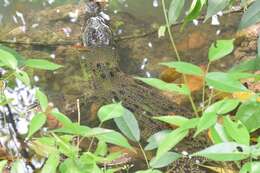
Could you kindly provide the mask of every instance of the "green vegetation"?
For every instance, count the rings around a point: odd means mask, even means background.
[[[214,161],[233,162],[241,173],[255,173],[260,172],[260,137],[253,141],[253,133],[258,131],[260,127],[260,112],[259,93],[255,93],[242,84],[241,79],[248,79],[259,80],[259,75],[254,72],[260,69],[258,63],[260,56],[260,39],[258,39],[258,53],[255,59],[243,62],[227,71],[211,71],[211,65],[218,62],[234,50],[234,37],[227,40],[217,40],[210,46],[208,54],[208,64],[205,72],[197,65],[182,61],[177,49],[170,29],[177,21],[184,7],[184,0],[172,0],[168,11],[163,0],[162,1],[166,24],[158,30],[160,37],[167,31],[178,61],[164,62],[158,64],[174,69],[183,75],[184,84],[167,83],[157,78],[147,78],[135,77],[145,83],[161,90],[177,93],[188,97],[193,110],[193,117],[188,119],[185,115],[150,117],[177,128],[170,130],[163,130],[151,136],[147,141],[147,146],[142,146],[140,134],[139,123],[131,111],[122,106],[121,102],[115,102],[101,107],[98,111],[99,126],[92,128],[81,124],[79,111],[78,116],[78,122],[72,122],[69,117],[63,114],[61,110],[51,107],[47,96],[38,87],[35,94],[40,108],[30,121],[28,133],[24,136],[18,137],[26,141],[27,147],[36,154],[47,159],[40,172],[45,173],[53,173],[57,172],[64,173],[98,173],[104,172],[111,173],[116,172],[124,167],[109,168],[105,166],[122,157],[120,152],[108,153],[108,144],[126,148],[130,151],[135,151],[131,144],[137,144],[147,164],[147,170],[141,170],[136,173],[160,173],[166,166],[183,157],[183,155],[172,151],[177,144],[189,135],[191,131],[195,131],[193,139],[202,133],[209,132],[212,145],[200,151],[191,154],[190,156],[200,156]],[[30,68],[55,71],[63,66],[45,60],[37,59],[26,59],[13,50],[0,45],[0,66],[8,72],[1,77],[2,91],[7,87],[6,84],[11,86],[16,78],[31,88],[30,78],[26,70]],[[193,0],[187,15],[183,20],[182,29],[191,21],[199,17],[204,6],[206,6],[205,21],[218,12],[232,5],[233,0]],[[258,0],[251,4],[245,12],[240,23],[239,30],[260,22],[260,1]],[[197,76],[203,79],[201,107],[196,106],[194,99],[187,83],[187,75]],[[62,126],[58,128],[42,131],[50,114],[55,117]],[[12,173],[19,172],[23,167],[23,156],[17,156],[10,164]],[[229,98],[215,99],[216,94],[223,92],[233,94],[240,93],[248,96],[242,102],[240,98]],[[8,97],[1,91],[0,105],[5,106],[12,102],[12,98]],[[104,127],[108,121],[114,121],[120,132]],[[144,150],[155,150],[156,154],[149,160]],[[90,141],[87,148],[81,148],[81,143],[87,139]],[[3,159],[0,163],[0,170],[3,170],[8,161]]]

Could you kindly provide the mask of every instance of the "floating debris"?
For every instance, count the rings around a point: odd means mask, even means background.
[[[79,12],[79,10],[77,9],[73,12],[69,12],[70,21],[74,23],[75,22],[78,20]]]
[[[153,0],[153,7],[157,8],[159,5],[159,4],[158,0]]]
[[[197,26],[198,26],[199,22],[197,19],[194,19],[193,22],[194,25]]]
[[[149,42],[148,45],[148,47],[152,48],[153,46],[151,42]]]
[[[215,25],[216,27],[216,25],[220,25],[219,18],[218,20],[218,15],[213,15],[212,18],[211,25]]]

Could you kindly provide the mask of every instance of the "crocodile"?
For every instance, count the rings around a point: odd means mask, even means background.
[[[25,43],[14,48],[26,57],[46,58],[50,59],[50,55],[55,62],[63,65],[64,68],[54,73],[46,72],[35,72],[34,75],[40,75],[40,84],[49,83],[45,88],[50,98],[61,110],[66,112],[72,119],[77,120],[77,98],[80,102],[81,124],[93,125],[97,122],[96,111],[100,106],[115,101],[119,101],[136,116],[141,130],[141,138],[143,143],[153,134],[161,130],[169,129],[170,127],[151,118],[152,116],[169,115],[182,115],[190,118],[193,116],[189,108],[184,105],[177,104],[172,97],[168,97],[160,91],[147,85],[122,71],[120,65],[120,58],[117,52],[117,46],[113,40],[112,32],[106,20],[96,15],[95,7],[89,9],[94,9],[94,13],[86,11],[85,5],[75,5],[69,4],[46,10],[41,11],[36,15],[28,15],[27,18],[31,25],[26,28],[26,32],[15,32],[17,28],[1,36],[1,39]],[[192,134],[176,146],[179,152],[186,151],[190,153],[200,150],[209,145],[208,140],[204,134],[197,139],[193,139]],[[174,166],[179,168],[173,170],[173,173],[185,172],[189,170],[194,173],[198,172],[202,173],[207,172],[196,164],[197,159],[191,159],[187,157],[173,163]],[[71,15],[68,15],[72,10],[77,14],[75,21],[71,19]],[[198,159],[202,161],[205,159]]]

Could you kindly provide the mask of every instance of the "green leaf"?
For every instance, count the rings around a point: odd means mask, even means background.
[[[147,150],[152,150],[158,147],[159,144],[167,135],[168,134],[172,131],[170,130],[163,130],[161,131],[160,131],[154,134],[147,139],[148,144],[146,146],[144,149]]]
[[[104,141],[104,142],[120,146],[127,148],[132,149],[132,148],[125,137],[119,133],[115,131],[111,130],[111,132],[99,135],[97,135],[97,138],[100,140]]]
[[[260,162],[246,162],[248,163],[244,164],[239,173],[259,173],[260,171]]]
[[[255,59],[245,60],[247,61],[242,61],[240,64],[236,65],[232,68],[231,68],[229,72],[237,72],[252,71],[260,70],[260,67],[259,58],[253,58]]]
[[[205,157],[212,160],[217,161],[236,161],[243,160],[249,157],[250,155],[250,147],[244,145],[238,144],[234,142],[225,142],[227,143],[222,143],[211,146],[203,150],[196,153],[192,154],[192,156],[200,156]]]
[[[8,52],[13,55],[16,59],[18,63],[18,66],[23,66],[24,64],[25,58],[18,53],[13,49],[0,44],[0,49],[4,51]],[[1,65],[1,60],[0,63]]]
[[[107,132],[108,131],[104,131],[97,129],[92,129],[86,126],[79,125],[78,123],[70,123],[66,124],[66,126],[58,129],[53,130],[53,132],[62,133],[70,134],[73,135],[77,135],[87,137],[91,137],[101,133],[102,134]]]
[[[103,106],[99,109],[97,114],[99,118],[102,123],[108,120],[119,117],[123,116],[123,115],[125,112],[125,110],[121,103],[115,103],[111,104]]]
[[[99,141],[97,145],[97,147],[95,151],[95,155],[104,156],[106,155],[108,151],[108,147],[106,143],[102,141]]]
[[[134,173],[163,173],[161,171],[152,169],[147,169],[149,170],[140,170]]]
[[[250,136],[248,131],[246,127],[240,122],[233,122],[230,118],[229,116],[225,116],[224,119],[224,123],[223,123],[225,130],[229,136],[237,142],[237,143],[247,145],[249,146],[250,140]]]
[[[48,158],[42,169],[41,173],[56,173],[56,170],[59,164],[59,154],[55,153],[52,153]]]
[[[165,116],[153,117],[153,119],[159,120],[163,122],[165,122],[172,125],[181,126],[185,123],[189,121],[190,120],[182,116],[172,115],[169,116]]]
[[[243,103],[239,108],[236,114],[236,118],[242,122],[247,128],[250,131],[248,132],[252,132],[259,128],[260,128],[260,115],[259,117],[260,111],[260,103],[256,102],[245,102],[247,103]]]
[[[37,89],[36,92],[36,97],[38,100],[40,105],[43,112],[45,112],[48,106],[48,99],[46,95],[41,91],[39,90],[41,89]]]
[[[41,129],[41,127],[45,124],[46,120],[46,115],[44,113],[40,112],[41,113],[37,113],[32,119],[29,125],[29,132],[27,138],[29,138],[40,129]]]
[[[189,22],[195,19],[199,16],[202,9],[206,1],[207,0],[193,0],[189,10],[188,13],[189,14],[185,17],[184,22],[181,28],[182,31],[183,29],[186,25]]]
[[[217,102],[216,102],[208,107],[205,111],[206,112],[214,112],[219,115],[227,114],[228,113],[232,111],[236,108],[237,108],[240,102],[239,100],[233,99],[223,99],[225,100],[221,100]]]
[[[159,79],[153,78],[144,78],[136,77],[136,78],[149,85],[158,89],[165,91],[172,92],[176,92],[180,94],[187,95],[191,94],[190,93],[189,88],[185,85],[178,86],[178,85],[171,83],[167,83]]]
[[[11,53],[1,48],[0,49],[0,62],[5,66],[15,70],[16,68],[17,70],[18,62],[15,56]]]
[[[80,168],[77,164],[77,162],[76,162],[70,158],[66,159],[63,163],[61,163],[59,167],[59,171],[62,173],[83,173],[80,169]]]
[[[68,126],[73,122],[68,118],[69,117],[65,115],[60,112],[59,111],[58,109],[54,109],[51,111],[51,115],[55,117],[60,123],[62,123],[63,126]]]
[[[257,23],[258,22],[260,22],[260,10],[259,5],[260,7],[260,1],[258,0],[254,2],[243,15],[239,26],[239,30],[246,28]]]
[[[30,79],[27,73],[23,71],[19,70],[17,70],[15,74],[16,78],[23,82],[25,85],[30,86]]]
[[[167,152],[158,159],[156,158],[155,157],[151,159],[150,164],[151,167],[154,168],[161,168],[167,166],[172,163],[172,162],[177,160],[182,157],[182,155],[174,152]]]
[[[220,91],[227,92],[231,93],[239,91],[247,91],[247,88],[240,83],[239,81],[235,80],[228,75],[227,73],[219,72],[211,72],[206,75],[206,79],[207,85],[212,87]]]
[[[185,3],[185,1],[183,0],[172,0],[169,7],[168,15],[168,19],[170,24],[174,24],[176,23],[178,18],[179,18]]]
[[[260,56],[260,33],[258,34],[257,45],[257,57],[259,60]]]
[[[202,117],[201,117],[197,126],[197,130],[195,134],[196,137],[198,134],[204,130],[205,130],[209,128],[215,124],[217,120],[217,114],[214,112],[206,112],[204,113],[203,113]]]
[[[211,45],[209,49],[208,57],[210,62],[215,61],[224,57],[232,52],[234,48],[233,42],[234,40],[232,39],[230,40],[218,40],[212,44]]]
[[[175,68],[177,72],[190,75],[198,76],[202,76],[203,74],[203,72],[201,68],[193,64],[185,62],[179,61],[175,61],[177,62],[170,62],[160,63],[158,64],[163,65],[171,68]]]
[[[138,142],[140,139],[140,131],[138,123],[135,117],[132,112],[125,108],[124,115],[122,117],[114,118],[115,123],[122,133],[130,139],[136,142]]]
[[[3,171],[8,161],[7,160],[3,160],[1,161],[0,162],[0,172],[4,172]]]
[[[158,149],[156,154],[156,158],[160,158],[161,157],[167,152],[171,149],[177,144],[185,137],[188,135],[188,131],[187,129],[183,130],[182,128],[177,128],[179,129],[174,130],[165,137],[159,144]]]
[[[47,70],[56,70],[62,67],[63,67],[63,66],[53,63],[47,60],[41,59],[29,59],[25,61],[25,65],[29,67],[38,69]]]
[[[226,133],[224,128],[222,124],[218,123],[217,123],[212,127],[210,128],[211,136],[214,144],[218,144],[220,143],[232,141],[229,138],[229,137]]]
[[[226,7],[228,6],[229,2],[229,0],[208,0],[208,2],[207,13],[204,21],[208,20],[210,17],[216,14],[221,11]]]

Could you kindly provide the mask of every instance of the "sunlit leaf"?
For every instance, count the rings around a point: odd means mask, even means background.
[[[153,168],[161,168],[166,166],[170,164],[174,161],[177,160],[182,157],[182,155],[174,152],[167,152],[158,159],[156,157],[152,158],[150,162],[150,166]]]
[[[0,48],[0,61],[3,65],[8,67],[12,69],[16,69],[18,64],[18,62],[15,56],[11,53],[7,51]]]
[[[217,114],[214,112],[206,112],[204,113],[203,113],[202,117],[201,117],[197,126],[197,130],[195,134],[196,137],[200,132],[202,132],[204,130],[205,130],[211,127],[216,123],[217,119]]]
[[[171,62],[167,62],[161,63],[159,64],[162,65],[172,68],[175,68],[177,72],[181,73],[186,74],[197,76],[202,76],[203,74],[203,72],[201,68],[193,64],[187,62],[179,61],[175,61]]]
[[[192,154],[192,156],[200,156],[205,157],[212,160],[217,161],[236,161],[245,159],[249,157],[250,155],[250,147],[244,145],[238,144],[234,142],[225,142],[227,143],[222,143],[214,145],[211,146],[203,150],[196,153]]]
[[[7,160],[3,160],[1,161],[0,162],[0,172],[4,172],[3,171],[8,161]]]
[[[119,133],[115,131],[111,130],[111,132],[103,134],[97,135],[97,138],[100,140],[104,141],[104,142],[120,146],[127,148],[132,149],[132,148],[125,137]]]
[[[219,115],[228,114],[226,113],[230,112],[236,108],[237,108],[240,102],[238,100],[234,99],[224,99],[222,100],[221,100],[217,102],[216,102],[208,107],[205,111],[206,112],[214,112]]]
[[[166,136],[159,144],[158,149],[156,154],[156,158],[160,158],[161,157],[167,152],[171,149],[177,144],[185,137],[188,135],[188,130],[186,129],[184,130],[180,128],[179,128],[175,130],[174,130],[168,134]]]
[[[206,75],[206,79],[207,85],[212,87],[220,91],[227,92],[231,93],[239,91],[247,91],[247,88],[241,84],[238,80],[235,80],[228,75],[227,73],[219,72],[211,72]]]
[[[244,164],[239,173],[259,173],[260,171],[260,162],[246,162],[248,163]]]
[[[130,139],[137,142],[140,140],[140,131],[138,123],[135,117],[132,112],[127,109],[124,109],[124,115],[120,117],[116,118],[114,118],[115,123],[122,133]]]
[[[163,25],[159,27],[158,32],[158,37],[160,38],[165,36],[166,28],[166,27],[167,26]]]
[[[224,57],[232,52],[234,48],[233,41],[235,40],[231,39],[233,40],[218,40],[210,46],[208,56],[210,62],[215,61]]]
[[[167,83],[159,79],[153,78],[142,78],[138,77],[137,79],[138,79],[149,85],[161,90],[171,92],[175,92],[185,95],[189,95],[190,93],[189,88],[185,85],[178,86],[177,84],[169,83]]]
[[[210,138],[213,142],[215,144],[226,142],[232,141],[229,138],[229,137],[226,133],[224,128],[222,124],[218,123],[217,123],[212,127],[210,128],[209,132],[209,136]]]
[[[170,130],[164,130],[160,131],[154,134],[147,139],[148,144],[146,145],[145,150],[152,150],[158,147],[159,144],[167,135],[168,134],[172,131]]]
[[[260,103],[256,102],[244,102],[239,108],[236,114],[236,118],[242,122],[247,128],[249,131],[250,132],[254,131],[259,128],[260,128],[260,115],[259,117],[260,111]]]
[[[250,141],[250,136],[248,131],[246,127],[240,122],[235,122],[231,120],[229,116],[225,116],[224,119],[223,125],[224,125],[225,130],[229,136],[233,139],[238,143],[240,144],[249,145]]]
[[[46,110],[48,106],[48,99],[46,95],[39,89],[37,89],[36,92],[36,97],[38,100],[41,107],[42,111],[46,111]]]
[[[63,67],[63,66],[56,64],[47,60],[41,59],[28,59],[27,61],[26,59],[25,65],[29,67],[38,69],[47,70],[56,70],[62,67]]]
[[[29,138],[40,129],[41,129],[41,127],[45,124],[46,120],[46,115],[44,113],[40,112],[41,113],[37,113],[32,119],[29,125],[29,132],[27,138]]]
[[[56,170],[59,164],[59,155],[56,153],[52,153],[48,158],[43,167],[41,173],[56,173]]]
[[[101,141],[99,141],[97,145],[97,147],[95,151],[95,155],[104,156],[107,154],[107,149],[108,151],[107,144],[105,142]]]
[[[111,104],[103,106],[99,109],[97,114],[99,118],[102,123],[108,120],[119,117],[123,116],[125,112],[125,110],[121,103],[114,103],[112,104]]]
[[[58,111],[60,110],[54,109],[51,111],[51,115],[52,115],[61,123],[62,123],[63,126],[67,126],[71,124],[73,122],[68,118],[69,117],[65,115],[60,112]]]
[[[17,70],[15,74],[16,78],[23,82],[25,85],[30,86],[30,79],[28,75],[25,71],[19,70]]]
[[[153,117],[153,119],[160,120],[160,121],[168,123],[172,125],[180,126],[187,122],[188,121],[190,120],[182,116],[172,115],[169,116],[159,116],[159,117],[157,116]]]

